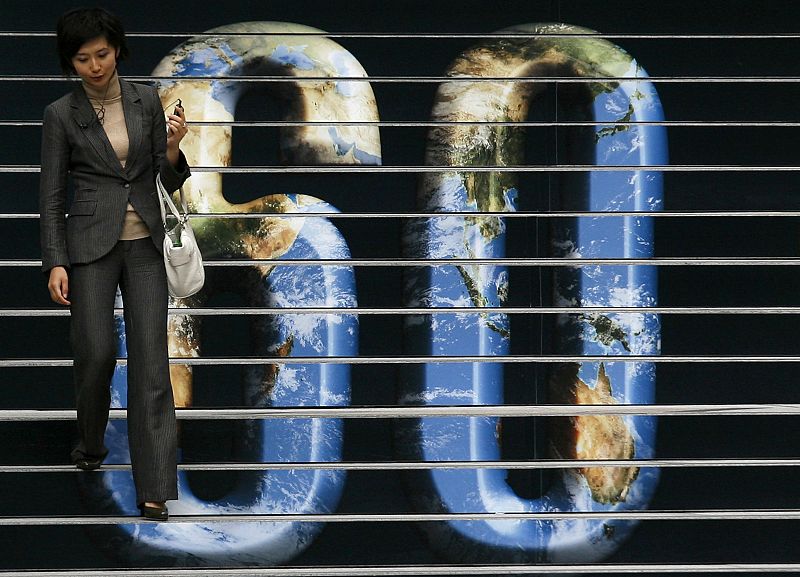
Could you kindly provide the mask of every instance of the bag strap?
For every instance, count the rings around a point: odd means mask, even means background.
[[[156,177],[156,185],[161,201],[159,203],[162,222],[166,230],[166,209],[169,208],[170,213],[177,218],[181,224],[185,224],[188,220],[188,206],[182,186],[180,188],[180,202],[183,212],[182,214],[173,201],[171,195],[164,186],[161,180],[160,173]]]

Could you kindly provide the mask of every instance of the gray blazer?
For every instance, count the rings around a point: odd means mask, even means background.
[[[177,169],[166,159],[166,131],[165,116],[155,88],[120,80],[123,108],[129,139],[129,150],[125,168],[121,165],[81,85],[76,86],[75,90],[47,106],[44,114],[40,185],[40,224],[43,272],[48,272],[52,267],[92,262],[108,253],[118,241],[123,226],[127,204],[131,203],[148,227],[156,247],[161,251],[164,235],[154,177],[159,173],[167,190],[177,190],[190,174],[183,152]],[[72,176],[74,196],[66,218],[67,174]]]

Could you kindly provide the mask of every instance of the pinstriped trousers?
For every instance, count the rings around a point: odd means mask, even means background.
[[[115,368],[116,342],[113,311],[116,289],[119,284],[123,297],[128,357],[128,430],[131,461],[138,504],[148,501],[164,501],[177,498],[177,435],[173,397],[169,374],[166,330],[167,308],[167,285],[163,258],[149,237],[130,241],[119,241],[108,254],[88,264],[73,265],[70,271],[69,297],[71,302],[71,340],[73,352],[79,441],[71,455],[74,462],[82,457],[105,457],[107,451],[104,441],[110,406],[110,383]]]

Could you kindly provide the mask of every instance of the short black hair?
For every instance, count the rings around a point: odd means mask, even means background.
[[[117,62],[123,60],[129,55],[124,29],[120,20],[104,8],[76,8],[63,13],[57,23],[57,48],[61,68],[67,76],[76,73],[72,64],[72,59],[81,47],[87,42],[99,37],[104,37],[111,46],[118,50]]]

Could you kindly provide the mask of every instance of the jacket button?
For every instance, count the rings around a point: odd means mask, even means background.
[[[129,183],[125,183],[124,186],[124,188],[128,189],[130,188],[130,184]]]

